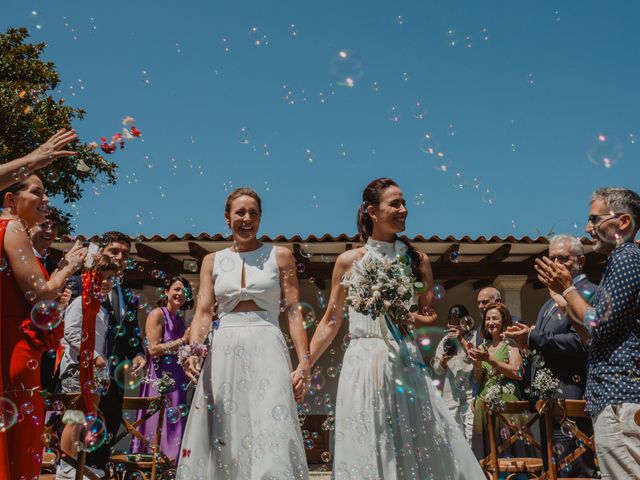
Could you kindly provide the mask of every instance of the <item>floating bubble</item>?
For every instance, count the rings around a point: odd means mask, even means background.
[[[421,120],[425,118],[427,114],[427,110],[426,107],[423,102],[419,101],[418,101],[413,104],[412,109],[412,114],[414,118]]]
[[[45,25],[44,20],[42,16],[38,11],[34,10],[33,9],[30,13],[29,18],[29,23],[32,28],[36,30],[41,30],[43,29]]]
[[[314,448],[315,444],[315,442],[311,439],[305,439],[304,442],[304,448],[307,450],[311,450]]]
[[[490,205],[494,205],[496,200],[496,196],[494,191],[490,188],[484,188],[482,192],[481,198],[484,203],[486,203]]]
[[[139,373],[132,375],[133,368],[133,364],[131,360],[126,360],[119,363],[115,368],[113,372],[113,379],[118,386],[126,390],[133,390],[139,387],[143,379],[143,375]]]
[[[293,37],[297,37],[299,33],[297,26],[294,24],[290,24],[288,28],[289,34]]]
[[[457,172],[453,174],[453,178],[452,183],[453,187],[457,189],[462,189],[466,186],[466,181],[463,174],[459,172]]]
[[[566,419],[561,423],[560,427],[561,433],[565,436],[571,438],[575,437],[575,434],[577,430],[577,427],[575,423],[576,422]]]
[[[312,195],[311,207],[314,208],[319,208],[319,200],[317,196],[316,195]]]
[[[222,48],[224,53],[229,53],[231,48],[230,41],[227,37],[223,37],[220,41],[219,43]]]
[[[380,91],[380,87],[379,82],[375,81],[372,84],[372,88],[375,93],[378,93]]]
[[[430,327],[425,326],[416,328],[415,333],[416,343],[423,352],[435,352],[438,345],[448,334],[448,330],[438,327]]]
[[[459,251],[455,250],[451,252],[449,256],[449,260],[453,263],[458,263],[460,259],[460,255]]]
[[[37,370],[39,364],[38,360],[32,358],[26,361],[26,367],[30,370]]]
[[[430,155],[436,155],[439,151],[439,146],[432,137],[430,133],[426,132],[421,138],[419,143],[419,147],[421,151]]]
[[[182,417],[181,413],[178,407],[171,407],[166,410],[167,420],[169,423],[174,424],[178,422],[179,422]]]
[[[481,186],[481,182],[480,181],[477,177],[473,177],[471,181],[471,187],[476,190],[480,190]]]
[[[147,85],[151,83],[151,77],[150,73],[146,70],[142,70],[139,75],[140,79],[144,82],[143,83]]]
[[[399,25],[403,25],[404,23],[404,17],[402,15],[398,15],[396,18],[396,23]]]
[[[27,301],[32,302],[36,300],[37,296],[36,292],[32,290],[28,290],[30,291],[25,292],[25,297]]]
[[[532,362],[533,366],[537,369],[544,367],[545,363],[543,356],[537,355],[533,357]]]
[[[587,156],[590,162],[595,165],[607,168],[611,168],[622,158],[623,154],[622,146],[618,139],[608,133],[600,132],[592,142],[587,152]]]
[[[8,266],[8,262],[7,261],[4,257],[0,257],[0,272],[2,272],[6,270]]]
[[[445,290],[444,286],[440,283],[435,283],[432,289],[433,294],[435,299],[438,300],[442,300],[445,296]]]
[[[306,148],[304,152],[305,159],[310,163],[313,163],[315,156],[313,152],[310,148]]]
[[[457,35],[454,29],[449,29],[446,34],[446,41],[447,45],[451,47],[455,47],[457,45],[458,41],[457,39]]]
[[[536,80],[536,76],[535,73],[528,73],[527,78],[527,83],[532,86],[535,85]]]
[[[44,300],[35,304],[31,311],[30,318],[33,325],[39,329],[49,331],[54,329],[59,326],[62,320],[62,316],[57,302],[52,300]]]
[[[414,202],[417,206],[420,206],[425,204],[424,197],[422,193],[419,193],[415,195]]]
[[[30,415],[32,414],[34,410],[34,406],[32,402],[24,402],[20,407],[20,412],[26,415]]]
[[[257,46],[266,46],[269,44],[267,35],[262,32],[257,26],[251,26],[249,30],[248,35],[252,45]]]
[[[274,406],[272,410],[272,415],[275,420],[280,421],[284,420],[288,417],[289,413],[289,411],[287,407],[283,404],[279,404],[275,406]]]
[[[460,327],[467,332],[472,331],[475,327],[475,323],[474,319],[470,316],[464,316],[460,321]]]
[[[489,32],[487,28],[482,28],[481,31],[480,36],[481,40],[486,41],[488,41],[490,37]]]
[[[85,428],[87,428],[84,439],[85,448],[87,452],[92,452],[103,446],[107,438],[107,431],[103,421],[99,418],[92,418],[91,421],[87,421]]]
[[[511,434],[511,433],[508,427],[505,426],[500,429],[500,435],[502,439],[506,440],[510,438]]]
[[[307,329],[311,327],[314,323],[316,319],[316,315],[314,309],[310,304],[303,302],[299,302],[294,304],[289,307],[289,314],[290,318],[296,319],[300,318],[302,320],[304,328]]]
[[[336,378],[338,374],[338,369],[335,367],[331,367],[327,368],[327,376],[331,378]]]
[[[628,140],[630,144],[635,144],[637,141],[637,137],[634,133],[630,133],[628,136]]]
[[[473,47],[473,40],[472,36],[468,35],[467,34],[464,38],[464,43],[463,41],[464,47],[469,49]]]
[[[330,61],[329,67],[331,76],[336,82],[340,86],[352,88],[361,80],[364,74],[363,67],[363,63],[360,57],[356,52],[349,50],[340,50]]]
[[[402,71],[401,77],[402,81],[406,81],[405,82],[409,80],[409,76],[408,72],[404,71],[403,73]]]
[[[228,257],[223,257],[220,261],[220,267],[223,272],[229,272],[233,270],[235,266],[235,263],[233,259]]]
[[[401,118],[400,108],[396,105],[391,105],[388,110],[387,113],[387,118],[391,121],[395,123],[399,122]]]
[[[578,374],[574,374],[572,377],[572,381],[577,384],[579,384],[580,383],[582,379],[580,375]]]
[[[324,451],[321,455],[321,459],[324,463],[328,463],[331,461],[332,457],[331,453],[327,451]]]

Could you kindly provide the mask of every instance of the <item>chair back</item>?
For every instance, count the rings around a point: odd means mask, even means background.
[[[124,427],[124,431],[121,431],[114,439],[111,443],[115,444],[124,438],[129,435],[139,440],[151,453],[151,468],[150,479],[155,479],[156,477],[159,464],[171,467],[175,467],[174,462],[161,451],[160,446],[162,435],[162,428],[165,411],[165,400],[164,396],[159,396],[155,397],[124,397],[123,402],[123,410],[146,411],[139,419],[132,422],[127,419],[126,415],[122,416],[121,423]],[[150,418],[155,415],[158,415],[157,427],[152,440],[147,439],[138,429]],[[115,461],[116,455],[111,461]]]
[[[577,423],[571,419],[580,418],[587,418],[585,411],[585,400],[556,399],[544,401],[540,399],[536,404],[536,409],[544,418],[546,437],[546,450],[549,461],[548,472],[548,479],[553,480],[558,479],[558,472],[589,451],[593,452],[596,468],[598,464],[595,449],[594,435],[587,435],[579,429]],[[553,433],[553,420],[560,424],[560,428],[576,438],[576,447],[573,451],[557,453]],[[556,461],[552,461],[555,457]]]
[[[532,446],[541,452],[541,446],[530,430],[540,417],[539,412],[531,412],[529,401],[515,401],[511,402],[504,402],[504,407],[497,411],[492,411],[485,403],[485,409],[488,416],[487,428],[490,446],[490,454],[479,462],[487,475],[493,480],[498,480],[502,472],[514,473],[541,474],[543,469],[543,464],[541,459],[525,457],[500,458],[505,450],[520,440]],[[508,415],[527,415],[527,421],[522,425],[516,424]],[[506,428],[509,435],[498,444],[496,430],[501,431]]]

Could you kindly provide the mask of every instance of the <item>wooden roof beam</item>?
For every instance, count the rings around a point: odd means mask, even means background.
[[[511,248],[511,244],[507,243],[502,245],[481,259],[478,263],[485,264],[495,264],[499,263],[508,258]]]
[[[136,255],[157,264],[166,266],[167,270],[173,273],[183,273],[183,265],[182,261],[176,259],[170,255],[160,251],[150,246],[143,243],[136,243]]]
[[[190,256],[202,263],[204,257],[210,253],[206,248],[202,247],[199,243],[195,242],[188,242],[188,247]]]

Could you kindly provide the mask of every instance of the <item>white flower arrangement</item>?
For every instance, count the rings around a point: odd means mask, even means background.
[[[531,393],[543,400],[546,400],[559,397],[557,396],[563,393],[560,387],[560,382],[548,368],[542,368],[538,370],[531,384]]]
[[[504,407],[503,395],[515,395],[515,386],[513,383],[503,384],[497,380],[496,382],[489,386],[485,394],[482,398],[489,410],[493,412],[499,411]]]
[[[417,281],[413,275],[409,261],[406,256],[400,256],[394,260],[378,255],[372,254],[354,263],[350,276],[343,278],[342,285],[348,288],[346,303],[359,313],[370,316],[374,320],[386,315],[397,321],[406,318],[409,312],[413,312],[418,309],[417,305],[408,305],[413,296],[414,291],[421,293],[425,288],[423,283]]]
[[[174,390],[176,386],[175,378],[172,378],[168,372],[163,372],[162,378],[152,378],[147,376],[143,379],[143,383],[151,385],[154,388],[161,394],[165,394],[170,392]]]

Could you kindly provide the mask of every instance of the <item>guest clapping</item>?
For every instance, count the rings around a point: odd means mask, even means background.
[[[556,294],[564,298],[574,328],[588,346],[587,377],[585,393],[586,411],[593,419],[596,451],[603,478],[640,478],[640,444],[637,421],[640,414],[640,391],[638,380],[640,376],[640,248],[634,241],[640,225],[640,196],[631,190],[620,188],[601,188],[592,194],[586,231],[595,241],[595,250],[608,256],[608,262],[597,290],[589,301],[585,300],[574,284],[570,268],[547,257],[536,260],[538,279]]]

